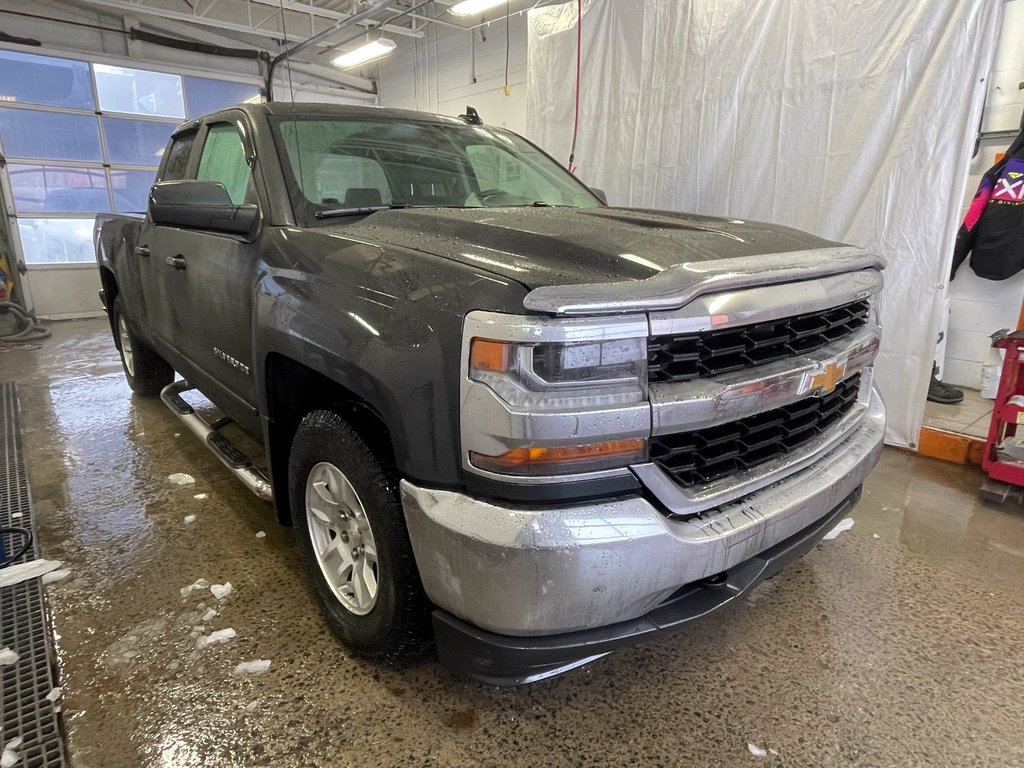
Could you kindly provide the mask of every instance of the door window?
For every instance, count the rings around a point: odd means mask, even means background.
[[[203,150],[197,176],[198,180],[221,182],[226,189],[233,204],[239,205],[254,199],[252,179],[252,170],[247,163],[241,138],[234,126],[227,124],[217,124],[210,127]]]
[[[180,180],[185,179],[190,153],[197,133],[193,132],[176,137],[169,148],[167,159],[161,172],[160,181],[166,181]]]

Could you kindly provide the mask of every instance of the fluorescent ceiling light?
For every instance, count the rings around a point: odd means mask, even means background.
[[[464,0],[450,7],[447,12],[457,16],[467,16],[476,15],[495,7],[505,4],[506,0]]]
[[[391,53],[396,47],[396,43],[390,39],[383,37],[365,44],[353,50],[343,54],[333,59],[333,64],[340,68],[349,68],[378,59]]]

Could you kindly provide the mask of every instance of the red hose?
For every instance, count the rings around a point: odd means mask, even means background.
[[[576,67],[575,100],[574,120],[572,141],[568,165],[568,169],[570,173],[575,173],[575,154],[578,132],[580,109],[581,54],[581,31],[582,9],[582,0],[577,0],[577,46]]]

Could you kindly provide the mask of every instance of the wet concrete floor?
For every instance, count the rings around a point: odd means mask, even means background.
[[[993,506],[978,500],[979,472],[889,450],[867,484],[853,529],[826,543],[739,603],[674,636],[621,652],[551,681],[519,689],[495,689],[456,679],[429,659],[397,672],[350,658],[325,630],[303,580],[290,531],[277,526],[270,507],[250,496],[160,403],[130,395],[104,320],[56,324],[54,337],[38,349],[0,352],[0,379],[19,381],[28,466],[45,556],[66,561],[73,575],[48,588],[64,683],[64,710],[74,768],[287,766],[1024,766],[1024,512],[1019,505]],[[235,593],[220,603],[207,590],[183,597],[180,589],[200,579],[232,583]],[[237,630],[236,639],[197,652],[195,628]],[[267,674],[241,677],[231,674],[237,662],[270,658]],[[187,472],[196,483],[175,486],[167,478]],[[760,759],[748,752],[748,741],[770,752]]]

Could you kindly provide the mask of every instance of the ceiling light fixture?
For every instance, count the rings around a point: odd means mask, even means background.
[[[448,8],[448,12],[457,16],[470,16],[479,14],[498,6],[504,4],[507,0],[464,0]]]
[[[335,57],[332,63],[339,68],[349,68],[376,60],[389,54],[395,50],[396,44],[393,40],[383,37],[367,43],[353,50]]]

